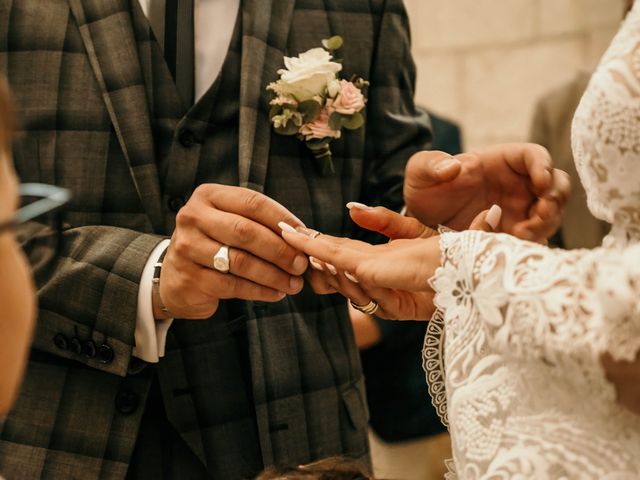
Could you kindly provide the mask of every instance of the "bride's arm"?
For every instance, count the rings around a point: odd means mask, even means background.
[[[588,369],[604,367],[609,379],[617,385],[620,402],[640,410],[640,392],[636,387],[640,374],[640,362],[636,361],[640,346],[640,244],[621,251],[605,249],[564,251],[551,249],[506,235],[478,232],[444,233],[441,238],[442,263],[431,283],[436,291],[435,304],[446,312],[447,335],[463,334],[468,319],[476,320],[482,327],[492,348],[511,356],[538,358],[551,365],[578,364]]]

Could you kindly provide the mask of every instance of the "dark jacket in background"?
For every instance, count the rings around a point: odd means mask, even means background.
[[[434,435],[446,431],[432,405],[425,380],[425,373],[422,367],[422,348],[427,324],[423,321],[394,321],[376,320],[383,336],[381,342],[361,353],[370,413],[370,425],[379,437],[388,442],[397,442]],[[454,155],[462,151],[460,127],[451,122],[431,114],[432,131],[434,135],[432,149],[444,151]]]

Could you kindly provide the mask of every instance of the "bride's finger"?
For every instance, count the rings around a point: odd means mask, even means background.
[[[493,205],[490,209],[482,212],[473,220],[468,230],[480,230],[488,232],[494,232],[498,229],[502,215],[502,209],[497,205]]]
[[[306,280],[311,286],[314,292],[320,295],[324,295],[337,293],[337,290],[331,284],[330,279],[331,275],[315,269],[310,269],[306,275]]]
[[[350,216],[356,224],[365,229],[377,232],[391,239],[402,239],[425,238],[438,233],[424,225],[415,218],[404,216],[383,207],[369,207],[363,204],[355,202],[349,202],[346,207],[350,210]]]
[[[310,256],[334,266],[339,270],[354,271],[360,262],[369,256],[363,252],[363,245],[368,246],[368,244],[347,239],[339,239],[325,235],[321,235],[315,238],[310,237],[297,231],[286,224],[280,224],[282,231],[282,235],[287,243]]]

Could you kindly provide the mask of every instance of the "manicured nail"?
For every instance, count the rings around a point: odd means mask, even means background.
[[[280,222],[279,221],[278,226],[283,232],[292,233],[298,233],[295,228],[284,222]]]
[[[337,275],[337,269],[332,264],[326,263],[325,264],[325,265],[328,271],[333,275]]]
[[[491,227],[494,231],[498,227],[502,215],[502,211],[501,207],[497,205],[493,205],[489,210],[486,216],[485,220]]]
[[[371,209],[372,208],[362,203],[356,202],[350,202],[346,204],[347,209],[349,209],[350,210],[354,208],[358,209],[367,210]]]
[[[320,271],[324,271],[324,269],[322,265],[315,257],[311,256],[309,257],[309,261],[312,267],[317,270]]]
[[[438,162],[435,166],[435,170],[439,172],[442,171],[449,169],[449,168],[458,163],[458,159],[457,161],[454,157],[446,157]]]
[[[348,272],[345,271],[344,274],[346,278],[355,283],[359,283],[359,282],[353,275]]]
[[[294,270],[297,272],[303,273],[307,269],[308,263],[307,257],[303,255],[298,255],[294,260],[292,265]]]
[[[304,282],[302,278],[298,277],[291,277],[290,280],[290,286],[291,290],[297,292],[301,289],[302,289]]]

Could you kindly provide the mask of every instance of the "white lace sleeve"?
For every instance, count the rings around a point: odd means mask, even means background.
[[[603,352],[609,352],[616,360],[632,360],[640,349],[640,244],[621,250],[605,249],[569,251],[554,250],[506,235],[480,232],[442,233],[441,240],[443,262],[431,282],[436,292],[435,301],[438,311],[433,320],[441,325],[430,330],[425,341],[424,359],[435,404],[444,420],[449,420],[456,469],[461,478],[567,478],[636,478],[640,471],[636,456],[640,446],[640,419],[615,403],[615,388],[607,381],[599,359]],[[605,476],[617,471],[635,473],[630,476]],[[444,341],[433,338],[441,328]]]
[[[441,241],[444,262],[431,282],[436,291],[435,304],[446,312],[448,343],[456,343],[470,332],[469,322],[475,322],[487,335],[487,344],[496,351],[516,357],[534,357],[552,365],[561,365],[567,362],[599,364],[599,356],[606,351],[618,360],[633,360],[640,349],[640,244],[621,251],[604,249],[568,251],[552,249],[502,234],[494,235],[481,232],[458,233],[443,233]]]

